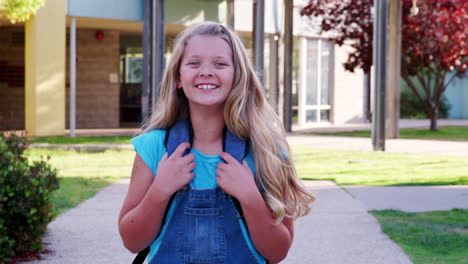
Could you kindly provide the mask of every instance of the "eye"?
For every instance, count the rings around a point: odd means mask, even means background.
[[[188,65],[193,66],[198,66],[201,64],[197,61],[190,61],[186,64]]]
[[[215,66],[219,68],[227,66],[227,64],[223,62],[217,62],[216,64],[215,62]]]

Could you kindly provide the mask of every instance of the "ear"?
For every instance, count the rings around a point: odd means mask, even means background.
[[[181,88],[182,88],[181,82],[179,81],[177,81],[176,84],[176,88],[180,89]]]

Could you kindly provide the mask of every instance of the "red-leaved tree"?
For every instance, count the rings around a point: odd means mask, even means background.
[[[411,15],[412,0],[402,0],[403,5],[401,77],[419,100],[424,111],[431,121],[431,130],[438,130],[437,121],[439,106],[443,93],[455,77],[463,76],[468,64],[468,47],[467,43],[468,21],[468,0],[419,0],[417,4],[419,9],[418,15]],[[337,44],[342,45],[347,39],[356,50],[348,55],[348,59],[344,66],[346,70],[351,71],[358,67],[367,73],[372,65],[372,42],[373,32],[371,10],[374,0],[312,0],[301,11],[301,15],[307,15],[319,23],[321,32],[328,31],[334,32]]]

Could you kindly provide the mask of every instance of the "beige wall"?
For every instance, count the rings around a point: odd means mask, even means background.
[[[335,124],[354,123],[365,122],[364,107],[364,99],[363,76],[362,70],[358,70],[354,73],[349,72],[344,70],[343,63],[346,62],[350,48],[349,46],[341,46],[335,45],[335,60],[334,85],[332,109],[333,109],[332,122]]]
[[[25,127],[29,137],[33,137],[63,135],[65,131],[65,62],[65,39],[67,2],[62,0],[48,0],[43,7],[38,10],[36,14],[26,21],[25,26],[25,120]]]
[[[103,30],[104,37],[101,41],[95,38],[96,29],[77,29],[77,62],[76,67],[77,71],[76,76],[76,129],[91,128],[115,128],[119,127],[119,92],[120,86],[119,82],[115,83],[110,81],[110,74],[119,74],[119,41],[120,35],[119,31],[113,30]],[[69,128],[69,106],[70,94],[69,71],[69,47],[67,44],[67,59],[66,66],[67,70],[66,87],[66,127]]]
[[[2,26],[0,29],[0,130],[9,130],[24,129],[24,117],[25,111],[24,99],[25,95],[24,84],[24,26]]]

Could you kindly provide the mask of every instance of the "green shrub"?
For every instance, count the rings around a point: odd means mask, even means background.
[[[52,191],[58,189],[57,170],[49,165],[46,160],[34,161],[31,165],[23,155],[24,150],[27,149],[26,140],[14,135],[6,137],[0,133],[0,263],[8,262],[10,258],[18,253],[40,249],[42,248],[41,238],[45,232],[48,223],[52,220],[54,216],[49,199]]]
[[[429,118],[425,112],[423,107],[420,102],[416,96],[413,92],[407,89],[402,89],[400,96],[400,118],[419,119],[424,119]],[[443,96],[440,102],[439,109],[439,118],[447,118],[449,111],[451,107],[446,97]]]

